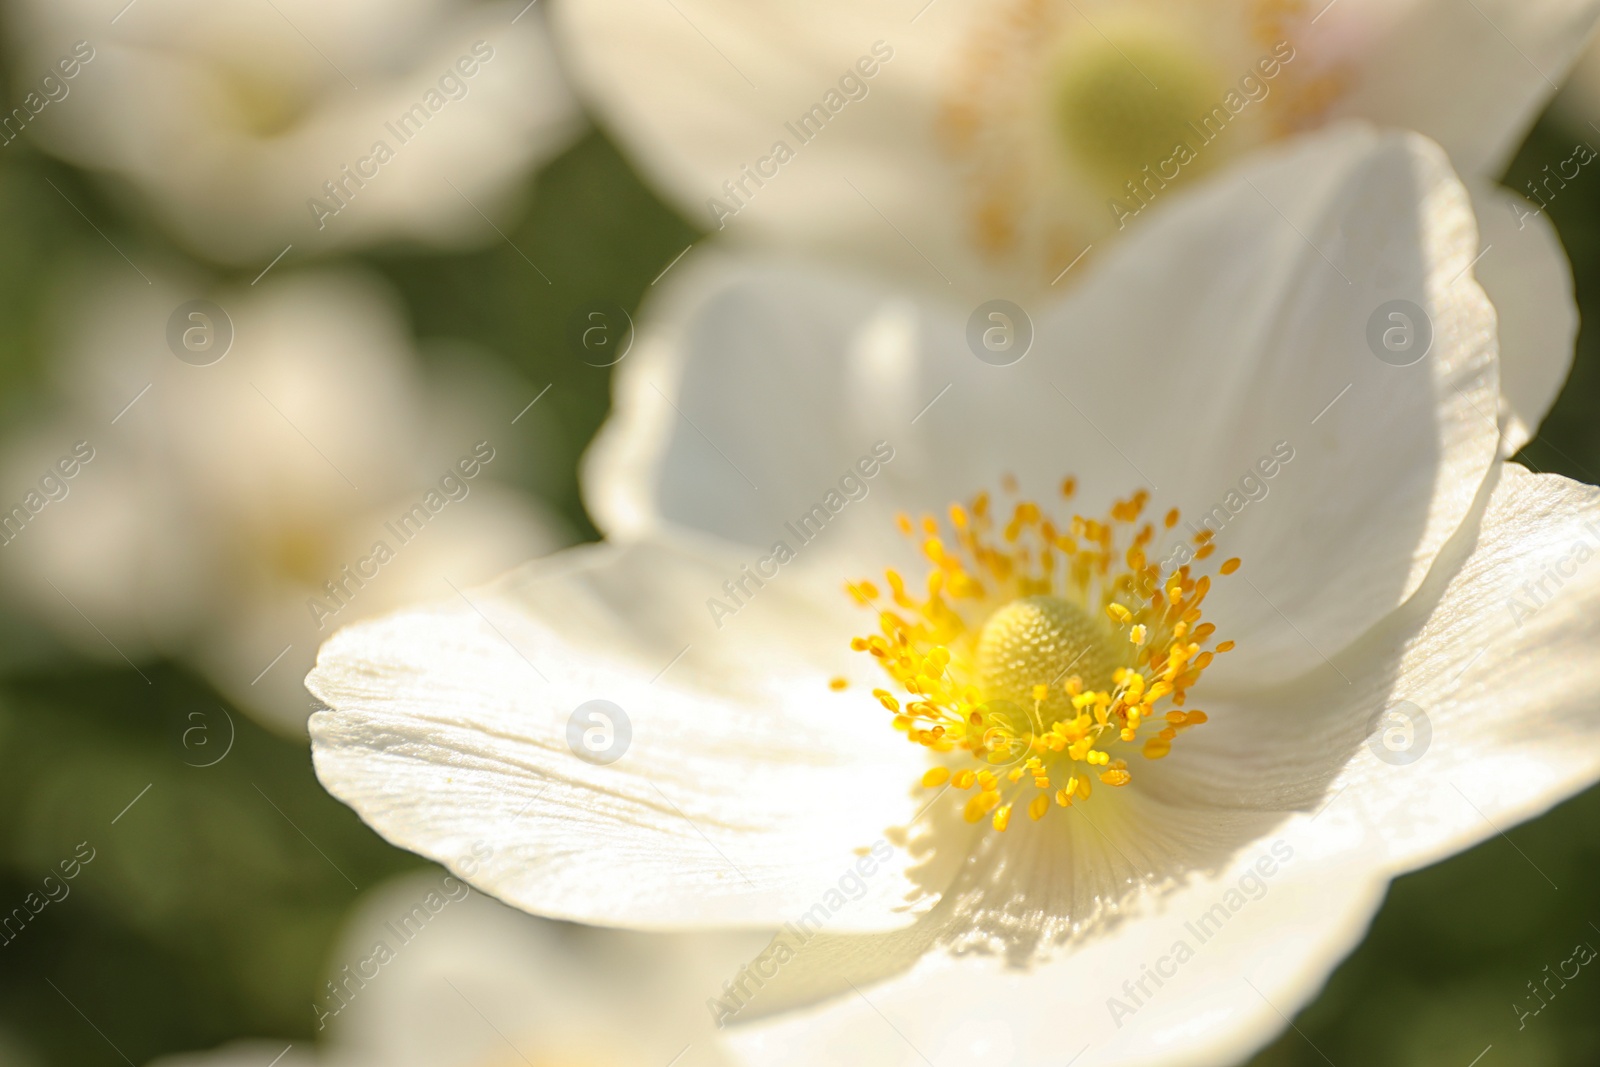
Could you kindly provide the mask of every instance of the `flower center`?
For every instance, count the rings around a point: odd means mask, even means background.
[[[1197,140],[1187,123],[1208,113],[1228,89],[1222,77],[1196,51],[1147,33],[1083,39],[1062,58],[1056,90],[1056,117],[1064,146],[1077,163],[1114,193],[1130,180],[1137,181],[1144,166],[1154,166],[1173,155],[1177,145]]]
[[[1078,606],[1057,595],[1033,595],[1016,600],[996,611],[983,625],[976,645],[976,663],[980,689],[986,701],[1003,700],[1025,707],[1034,703],[1034,688],[1042,684],[1051,690],[1038,709],[1046,727],[1072,713],[1070,702],[1062,689],[1052,688],[1072,671],[1096,686],[1109,685],[1114,664],[1108,655],[1109,633]]]
[[[1166,0],[1000,0],[973,10],[973,22],[945,80],[937,124],[937,135],[964,193],[967,236],[990,267],[1011,273],[1018,285],[1050,285],[1090,247],[1120,231],[1172,186],[1272,139],[1321,124],[1350,85],[1350,71],[1308,29],[1326,0],[1227,0],[1215,4]]]
[[[1091,779],[1118,788],[1132,780],[1126,757],[1164,758],[1180,732],[1208,721],[1204,711],[1183,711],[1189,692],[1216,656],[1234,647],[1227,640],[1206,651],[1216,628],[1200,619],[1212,577],[1192,574],[1191,566],[1215,554],[1208,529],[1163,553],[1179,564],[1169,573],[1149,558],[1158,538],[1157,524],[1140,520],[1149,496],[1142,491],[1114,505],[1104,520],[1076,516],[1060,527],[1033,501],[1019,501],[998,531],[987,493],[950,510],[950,539],[932,516],[900,519],[903,533],[920,537],[930,566],[926,599],[913,596],[898,571],[886,571],[889,604],[870,580],[847,585],[859,603],[878,608],[880,633],[854,639],[851,647],[872,654],[906,699],[882,688],[873,692],[909,740],[930,750],[937,762],[921,779],[924,786],[972,791],[964,810],[969,822],[991,816],[995,830],[1005,831],[1018,801],[1036,821],[1055,803],[1063,808],[1092,795]],[[1180,516],[1176,508],[1164,515],[1160,537],[1170,538]],[[1218,569],[1224,576],[1237,570],[1240,561],[1230,558]],[[1068,478],[1061,493],[1070,498],[1076,485]]]
[[[303,119],[312,106],[312,96],[306,88],[294,85],[292,80],[266,72],[258,72],[219,64],[215,71],[223,87],[222,102],[235,128],[253,137],[272,138],[285,134]]]

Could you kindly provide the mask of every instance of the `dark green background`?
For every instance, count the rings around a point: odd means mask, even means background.
[[[6,607],[0,610],[0,911],[20,903],[52,866],[85,839],[98,851],[63,902],[49,906],[0,956],[0,1067],[13,1063],[109,1067],[249,1035],[310,1041],[314,1025],[311,1002],[338,925],[361,890],[422,862],[381,842],[315,782],[305,747],[272,737],[238,714],[236,747],[218,766],[198,770],[181,737],[199,720],[221,729],[218,695],[177,664],[144,665],[144,675],[73,659]],[[1599,945],[1600,791],[1590,791],[1535,822],[1395,884],[1369,936],[1295,1025],[1253,1062],[1263,1065],[1465,1067],[1492,1043],[1480,1067],[1600,1063],[1599,976],[1589,970],[1520,1033],[1512,1005],[1543,966],[1567,958],[1578,939]],[[511,363],[531,383],[555,382],[560,440],[541,437],[527,483],[592,536],[579,500],[573,464],[607,412],[609,375],[574,358],[563,339],[573,313],[598,299],[634,308],[651,280],[698,234],[644,188],[604,136],[591,133],[539,174],[530,209],[509,236],[555,283],[547,284],[503,242],[467,256],[385,251],[363,257],[403,291],[419,338],[470,338]],[[0,430],[29,409],[42,383],[41,357],[50,347],[47,293],[54,278],[76,260],[108,252],[101,238],[49,183],[54,182],[133,258],[176,255],[131,201],[83,174],[41,155],[22,140],[0,150]],[[1592,481],[1600,466],[1600,345],[1585,331],[1571,382],[1528,456],[1538,468]],[[1586,312],[1600,303],[1600,179],[1590,167],[1552,204]],[[1533,134],[1512,174],[1567,157],[1577,135],[1548,117]],[[148,784],[152,788],[113,828],[109,821]],[[1518,849],[1562,888],[1555,891]]]

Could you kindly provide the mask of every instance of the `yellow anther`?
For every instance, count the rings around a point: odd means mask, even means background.
[[[945,767],[936,767],[926,771],[921,780],[922,785],[927,788],[936,788],[944,784],[952,777],[949,769]]]

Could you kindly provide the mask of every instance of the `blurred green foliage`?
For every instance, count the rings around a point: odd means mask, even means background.
[[[312,1000],[339,924],[361,889],[423,862],[383,843],[316,783],[305,746],[272,737],[235,712],[233,749],[215,766],[203,767],[231,729],[217,695],[172,663],[118,669],[74,660],[18,618],[4,619],[0,705],[0,912],[19,905],[81,841],[96,850],[63,900],[51,904],[0,952],[0,1063],[110,1067],[250,1035],[312,1040]],[[1259,1067],[1340,1064],[1465,1067],[1492,1043],[1483,1066],[1600,1063],[1600,1021],[1592,1012],[1600,977],[1585,970],[1575,987],[1520,1031],[1512,1005],[1546,964],[1565,958],[1580,938],[1600,945],[1600,909],[1589,911],[1600,876],[1600,791],[1591,791],[1538,820],[1395,884],[1365,943],[1339,968],[1325,991],[1255,1063]],[[584,365],[567,347],[568,322],[596,301],[635,309],[655,277],[699,235],[639,183],[613,145],[591,133],[540,174],[520,223],[478,252],[446,255],[391,248],[364,258],[401,289],[419,338],[468,340],[498,356],[535,391],[553,387],[525,482],[592,537],[579,497],[574,464],[608,410],[609,371]],[[17,143],[0,158],[0,424],[24,414],[41,384],[49,284],[64,263],[108,252],[107,237],[136,258],[177,255],[120,194]],[[1600,342],[1585,332],[1571,384],[1527,456],[1537,467],[1592,481],[1600,466]],[[1586,171],[1550,210],[1569,248],[1584,308],[1600,302],[1600,179]],[[1574,136],[1547,120],[1531,137],[1513,175],[1566,156]]]

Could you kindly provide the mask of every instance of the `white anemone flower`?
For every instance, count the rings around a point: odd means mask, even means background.
[[[5,502],[0,518],[0,567],[10,588],[74,646],[118,664],[162,653],[188,658],[230,699],[274,728],[302,737],[310,702],[300,683],[321,640],[345,621],[492,576],[520,560],[565,544],[559,521],[505,482],[537,414],[513,427],[498,405],[481,400],[473,363],[464,355],[429,382],[421,371],[397,296],[369,274],[340,270],[270,276],[256,285],[214,292],[209,306],[191,301],[203,282],[164,274],[148,287],[119,264],[112,278],[73,278],[60,307],[63,337],[55,366],[62,403],[6,447]]]
[[[412,239],[438,246],[495,238],[487,217],[504,211],[530,170],[566,146],[583,124],[538,12],[525,12],[523,3],[478,4],[459,0],[358,0],[217,4],[196,0],[142,0],[124,5],[91,0],[26,0],[8,7],[18,108],[6,118],[0,142],[26,135],[68,161],[116,175],[140,191],[180,241],[217,261],[262,264],[292,243],[300,256],[388,239]]]
[[[163,1057],[150,1067],[499,1067],[636,1067],[674,1063],[682,1067],[720,1067],[728,1063],[693,999],[693,991],[712,980],[743,939],[705,939],[576,928],[529,917],[476,894],[454,878],[433,873],[402,877],[364,895],[333,953],[328,984],[316,992],[311,1009],[318,1017],[317,1047],[264,1040],[241,1040],[212,1051]]]
[[[1195,189],[1109,252],[1097,273],[1034,319],[1030,350],[1006,367],[975,358],[964,309],[800,262],[700,260],[661,301],[617,381],[616,413],[586,462],[589,508],[612,540],[529,565],[459,601],[353,625],[325,644],[307,685],[328,707],[311,718],[315,766],[324,785],[389,840],[445,863],[479,835],[498,849],[474,884],[532,913],[637,929],[777,928],[771,948],[706,996],[752,1064],[1075,1063],[1079,1066],[1234,1063],[1279,1032],[1362,935],[1392,878],[1490,837],[1595,781],[1600,767],[1592,692],[1600,493],[1500,458],[1495,310],[1472,275],[1479,246],[1469,196],[1436,145],[1419,136],[1345,125],[1266,152],[1236,174]],[[1533,294],[1554,315],[1565,295]]]
[[[1463,176],[1496,177],[1582,47],[1600,12],[1596,0],[1319,0],[1016,0],[966,5],[927,0],[837,1],[798,9],[774,0],[691,0],[642,8],[625,0],[562,1],[555,22],[578,83],[607,123],[693,219],[901,262],[921,280],[1004,281],[1013,293],[1048,286],[1087,246],[1102,243],[1190,178],[1218,170],[1263,143],[1351,116],[1422,132],[1442,143]]]

